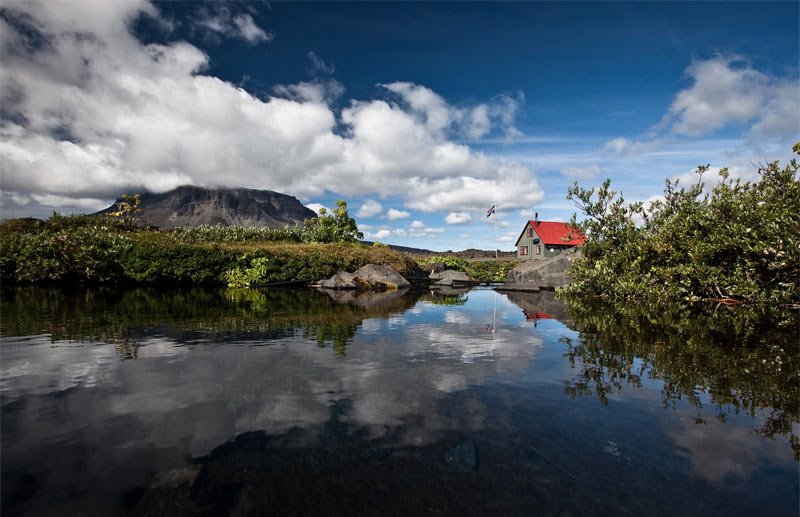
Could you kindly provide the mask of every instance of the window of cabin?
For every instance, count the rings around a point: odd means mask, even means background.
[[[541,245],[537,245],[536,248],[536,254],[539,255],[541,254]]]
[[[533,228],[530,228],[530,226],[527,230],[527,236],[528,238],[532,238],[533,236]]]
[[[522,246],[520,249],[520,255],[528,255],[528,246]]]

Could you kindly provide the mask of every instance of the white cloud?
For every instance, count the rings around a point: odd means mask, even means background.
[[[273,38],[272,34],[268,33],[257,26],[254,21],[251,15],[247,14],[241,14],[233,17],[233,25],[238,29],[237,36],[252,44],[254,44],[265,41],[269,41]]]
[[[613,152],[618,155],[622,155],[643,154],[654,150],[661,146],[663,142],[663,139],[658,139],[646,141],[632,141],[623,137],[618,137],[611,140],[604,145],[604,150]]]
[[[449,212],[445,218],[445,222],[448,224],[464,224],[469,222],[473,219],[470,214],[466,212]]]
[[[457,211],[474,211],[487,210],[493,203],[505,210],[511,210],[532,205],[543,199],[543,193],[536,180],[525,167],[515,164],[497,166],[494,177],[481,178],[465,176],[436,179],[413,177],[410,182],[410,190],[412,194],[406,204],[411,208],[426,212],[432,212],[440,210]]]
[[[685,74],[692,82],[691,86],[680,91],[660,122],[638,141],[621,137],[615,138],[605,144],[605,150],[624,155],[650,152],[664,143],[670,135],[697,137],[710,134],[734,124],[742,124],[747,128],[745,132],[750,144],[766,140],[775,140],[781,142],[792,142],[800,133],[800,120],[797,115],[800,110],[800,90],[797,86],[797,77],[784,77],[768,75],[753,68],[749,62],[740,56],[720,55],[708,59],[693,61],[687,68]]]
[[[595,164],[581,167],[579,166],[569,166],[561,169],[561,174],[571,179],[594,179],[600,176],[602,170],[599,165]]]
[[[422,229],[411,230],[407,233],[411,236],[416,237],[428,237],[440,234],[445,232],[444,228],[424,228]]]
[[[390,236],[392,233],[390,230],[386,229],[381,229],[374,233],[370,234],[370,238],[377,239],[384,239]]]
[[[752,68],[742,60],[731,57],[718,56],[710,59],[694,61],[686,70],[686,75],[693,80],[692,86],[679,92],[669,111],[667,116],[671,123],[671,132],[693,136],[710,133],[730,123],[750,121],[759,115],[770,95],[770,82],[768,77]]]
[[[445,232],[445,228],[435,228],[427,227],[422,221],[416,220],[409,225],[408,235],[415,237],[425,237],[440,234]]]
[[[410,83],[393,83],[386,88],[405,102],[351,100],[342,111],[334,111],[332,99],[342,94],[343,86],[332,80],[276,86],[273,97],[261,99],[241,88],[206,74],[209,57],[200,49],[183,41],[144,45],[129,32],[127,24],[141,14],[158,17],[158,10],[147,1],[133,2],[25,2],[4,4],[5,17],[0,20],[0,45],[3,67],[0,83],[5,116],[0,124],[0,154],[3,190],[25,195],[60,196],[64,206],[74,206],[86,199],[112,200],[122,193],[140,190],[165,191],[183,184],[264,188],[309,198],[329,193],[345,196],[391,196],[402,193],[409,208],[458,212],[489,207],[495,200],[511,207],[528,206],[543,196],[532,172],[517,162],[499,162],[450,139],[464,131],[485,134],[487,120],[508,135],[521,96],[495,98],[484,107],[455,108],[430,89]],[[246,17],[221,7],[202,19],[211,32],[258,40]],[[33,51],[31,34],[13,20],[28,19],[48,45]]]
[[[395,220],[404,219],[410,217],[410,213],[407,211],[403,211],[391,208],[387,212],[386,217],[390,220]]]
[[[317,203],[311,203],[304,206],[312,210],[319,215],[320,211],[323,207],[326,211],[326,212],[330,213],[330,209],[327,207],[321,204]]]
[[[520,232],[507,232],[507,233],[503,235],[498,237],[498,241],[501,242],[512,242],[510,243],[516,242],[516,241],[519,236]]]
[[[411,112],[421,116],[423,124],[431,133],[438,134],[448,130],[454,121],[452,112],[444,99],[429,88],[406,82],[396,82],[388,84],[381,84],[384,88],[401,96],[409,105]]]
[[[335,66],[331,63],[327,63],[315,53],[313,51],[309,51],[307,55],[312,64],[312,73],[315,74],[320,74],[318,73],[329,75],[335,73]]]
[[[199,10],[194,23],[196,28],[206,31],[212,35],[240,39],[251,45],[254,45],[272,40],[274,36],[257,26],[252,16],[246,13],[234,13],[227,4],[211,3]]]
[[[491,121],[489,115],[489,110],[487,105],[481,104],[468,112],[468,118],[464,133],[468,138],[475,139],[479,139],[488,134],[491,129]]]
[[[366,218],[373,217],[381,213],[383,209],[382,205],[378,202],[374,200],[367,200],[362,204],[357,213],[358,217],[362,217]]]

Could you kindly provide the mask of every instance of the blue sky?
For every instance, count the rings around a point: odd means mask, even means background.
[[[573,181],[595,186],[608,176],[629,200],[650,200],[661,194],[666,177],[690,179],[696,165],[730,166],[735,176],[752,180],[756,163],[789,158],[791,144],[800,138],[798,74],[798,2],[343,3],[253,3],[137,2],[4,2],[0,11],[2,120],[0,154],[3,217],[94,211],[111,203],[118,194],[144,189],[163,191],[184,184],[272,189],[296,196],[309,206],[332,206],[343,197],[368,239],[438,250],[495,247],[495,221],[501,249],[510,249],[526,219],[535,211],[545,220],[567,220],[574,210],[564,196]],[[497,203],[497,221],[484,217],[491,204]]]

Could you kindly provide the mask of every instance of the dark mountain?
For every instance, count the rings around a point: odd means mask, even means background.
[[[271,191],[239,188],[231,189],[209,189],[192,186],[182,186],[168,192],[159,194],[143,193],[141,199],[141,219],[144,223],[166,229],[182,226],[219,225],[263,226],[276,228],[300,224],[306,219],[316,217],[316,213],[301,204],[295,197]],[[103,214],[112,212],[117,209],[115,204],[97,213]]]

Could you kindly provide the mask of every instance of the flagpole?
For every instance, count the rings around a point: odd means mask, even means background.
[[[497,233],[497,225],[496,206],[496,202],[495,204],[495,214],[494,212],[495,217],[494,221],[495,237],[495,242],[496,262],[498,259],[498,254]]]
[[[492,340],[496,339],[495,338],[496,326],[496,301],[497,291],[493,289],[494,297],[494,306],[493,315]]]

